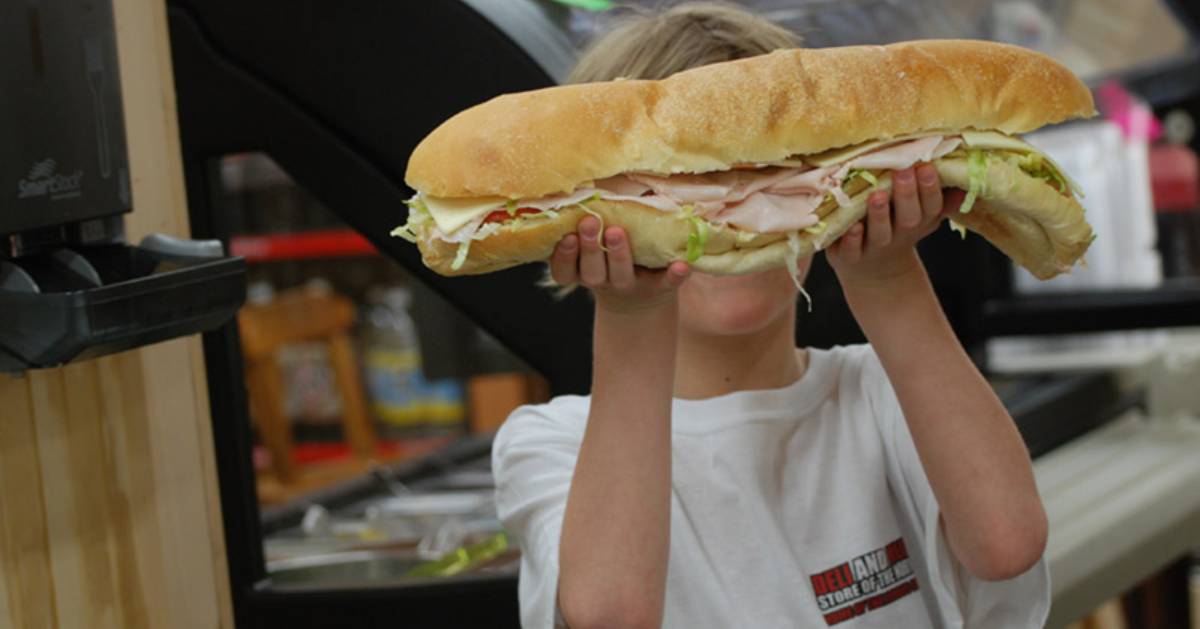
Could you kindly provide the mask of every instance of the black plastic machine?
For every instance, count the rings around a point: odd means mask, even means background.
[[[241,260],[225,258],[220,241],[185,241],[162,235],[150,235],[137,247],[124,244],[123,214],[133,211],[111,3],[73,0],[60,2],[11,2],[0,5],[0,84],[5,85],[0,112],[0,252],[0,371],[18,372],[109,353],[217,327],[232,317],[244,298],[244,265]]]

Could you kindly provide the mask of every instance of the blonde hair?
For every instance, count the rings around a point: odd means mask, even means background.
[[[799,47],[802,41],[798,35],[770,21],[731,4],[710,1],[680,3],[655,13],[630,6],[630,14],[617,20],[609,30],[589,44],[568,76],[567,83],[597,82],[618,79],[661,79],[686,69],[765,54],[774,50]],[[561,286],[554,282],[548,266],[538,285],[553,290],[559,299],[575,290],[575,285]]]
[[[688,2],[675,5],[657,13],[631,8],[632,13],[620,19],[603,35],[591,42],[568,77],[570,83],[605,81],[619,78],[640,79],[661,79],[681,71],[705,65],[760,55],[779,49],[800,47],[802,41],[798,35],[766,19],[748,12],[734,5],[718,2]]]

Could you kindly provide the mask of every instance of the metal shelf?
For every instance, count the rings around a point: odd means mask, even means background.
[[[350,229],[335,229],[292,233],[233,236],[230,240],[231,255],[243,257],[248,263],[338,257],[371,256],[379,253],[373,244],[358,232]]]
[[[982,313],[984,333],[987,337],[1061,334],[1200,325],[1200,280],[1167,283],[1158,288],[1094,291],[1018,296],[985,302]]]

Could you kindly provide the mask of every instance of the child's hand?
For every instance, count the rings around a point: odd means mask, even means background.
[[[559,242],[550,260],[551,275],[559,285],[581,284],[594,292],[598,310],[619,313],[633,313],[653,310],[660,306],[674,302],[677,289],[688,276],[690,268],[685,262],[674,262],[665,270],[652,270],[634,266],[628,238],[623,228],[615,226],[605,229],[603,244],[609,251],[601,250],[599,220],[588,215],[578,223],[578,235],[569,234]]]
[[[915,250],[915,244],[936,229],[942,218],[958,208],[965,194],[960,190],[949,190],[944,197],[936,168],[924,163],[918,167],[892,172],[892,198],[895,204],[889,204],[888,191],[877,191],[869,196],[867,216],[848,231],[827,250],[828,259],[844,288],[849,288],[846,284],[861,285],[886,283],[921,268]]]

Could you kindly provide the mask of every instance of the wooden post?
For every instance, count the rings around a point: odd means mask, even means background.
[[[347,330],[343,329],[331,336],[329,342],[331,360],[343,406],[343,424],[346,440],[358,457],[368,460],[376,456],[376,435],[368,409],[364,388],[350,335]]]

